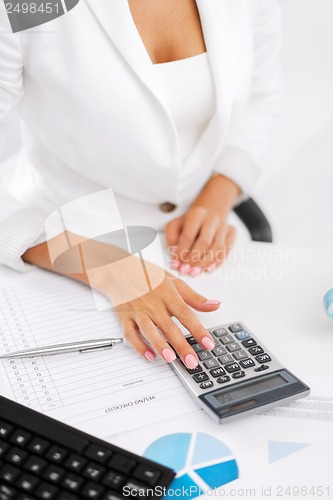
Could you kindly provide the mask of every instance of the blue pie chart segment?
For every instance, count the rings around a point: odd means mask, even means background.
[[[203,494],[205,490],[210,489],[218,488],[238,478],[239,474],[237,463],[228,447],[222,442],[211,435],[199,432],[200,433],[178,433],[166,435],[158,439],[149,445],[144,454],[144,456],[173,469],[177,474],[169,489],[165,497],[166,499],[174,497],[174,490],[187,492],[183,495],[187,498],[195,498]]]

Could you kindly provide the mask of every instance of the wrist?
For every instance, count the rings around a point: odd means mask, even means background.
[[[241,190],[231,179],[219,174],[215,174],[207,183],[195,201],[193,202],[192,207],[202,207],[217,214],[222,220],[226,220],[230,212],[241,194]]]

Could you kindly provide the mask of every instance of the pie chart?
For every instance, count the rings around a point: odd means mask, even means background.
[[[219,488],[228,483],[237,479],[239,475],[237,463],[230,450],[223,442],[208,434],[199,432],[197,433],[178,433],[166,435],[158,439],[148,446],[144,454],[145,457],[158,462],[175,470],[177,474],[169,489],[165,496],[166,500],[178,496],[189,498],[195,498],[201,496],[205,491]]]

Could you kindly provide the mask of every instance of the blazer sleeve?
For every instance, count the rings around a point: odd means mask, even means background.
[[[3,1],[0,1],[0,263],[21,271],[27,270],[32,267],[24,263],[21,257],[26,250],[39,242],[44,232],[44,217],[37,207],[25,207],[5,189],[1,176],[1,161],[6,135],[6,117],[10,110],[18,105],[23,96],[23,62],[19,35],[12,33],[9,21]]]
[[[214,163],[213,170],[230,178],[240,187],[243,193],[250,194],[253,189],[263,167],[265,163],[265,155],[268,149],[271,132],[278,113],[280,95],[280,52],[282,37],[280,8],[277,0],[258,0],[257,9],[254,21],[253,36],[254,56],[250,95],[245,105],[234,109],[226,139],[225,146],[222,153]]]

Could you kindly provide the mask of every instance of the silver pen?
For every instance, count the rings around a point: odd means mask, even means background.
[[[0,359],[4,359],[20,357],[43,356],[60,354],[74,352],[78,352],[82,353],[100,349],[112,348],[116,344],[124,343],[122,338],[105,338],[103,339],[99,339],[75,342],[53,345],[38,347],[14,352],[0,355]]]

